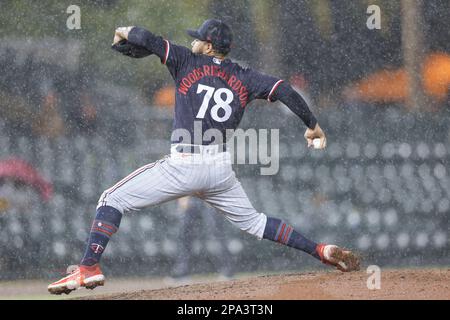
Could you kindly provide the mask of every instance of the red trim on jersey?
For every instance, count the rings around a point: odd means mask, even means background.
[[[167,61],[170,50],[170,45],[169,41],[168,41],[164,39],[165,43],[165,56],[162,62],[162,64],[164,64],[165,65]]]
[[[271,99],[271,97],[274,92],[281,83],[285,81],[282,80],[280,80],[276,82],[272,88],[268,96],[267,101],[272,102]]]

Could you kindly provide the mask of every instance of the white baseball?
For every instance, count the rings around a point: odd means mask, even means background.
[[[320,147],[321,143],[320,138],[315,138],[317,139],[313,139],[313,145],[314,149],[320,149]]]

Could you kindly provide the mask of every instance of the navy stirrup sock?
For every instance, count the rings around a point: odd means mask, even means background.
[[[268,239],[303,251],[307,253],[320,260],[320,257],[316,251],[317,243],[314,242],[306,238],[299,233],[294,230],[294,228],[283,221],[279,219],[268,217],[263,237],[264,239]]]
[[[97,209],[97,213],[91,228],[86,250],[84,255],[81,261],[81,265],[90,266],[98,263],[105,248],[111,236],[118,230],[122,216],[122,214],[115,208],[108,206],[102,206]]]

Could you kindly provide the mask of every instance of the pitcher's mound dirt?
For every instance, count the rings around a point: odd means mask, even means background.
[[[220,282],[188,285],[152,290],[145,290],[112,294],[96,295],[85,297],[80,299],[119,300],[141,300],[145,299],[182,300],[232,300],[267,299],[274,300],[283,299],[288,300],[311,299],[446,299],[450,299],[450,269],[403,269],[399,270],[381,270],[381,289],[369,290],[367,286],[369,275],[364,271],[349,273],[342,273],[338,271],[328,272],[317,272],[263,276],[237,280]]]

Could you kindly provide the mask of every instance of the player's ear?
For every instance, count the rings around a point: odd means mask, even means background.
[[[204,53],[209,54],[213,52],[213,47],[211,43],[207,42],[206,45],[205,50],[206,52]]]

